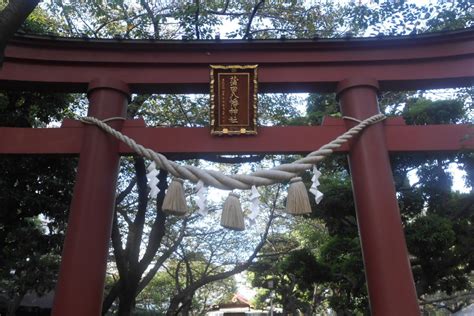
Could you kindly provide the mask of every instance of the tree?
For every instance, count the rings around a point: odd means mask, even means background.
[[[0,217],[0,290],[9,299],[7,315],[14,315],[19,304],[26,293],[31,292],[38,295],[43,295],[54,288],[58,271],[62,243],[67,221],[68,209],[71,197],[76,164],[76,160],[66,157],[42,155],[29,156],[13,155],[3,155],[0,159],[1,172],[0,179],[0,202],[3,208]],[[80,107],[75,95],[57,94],[47,94],[34,92],[0,91],[0,125],[10,127],[44,127],[53,122],[72,116],[75,109]],[[22,13],[26,19],[26,11],[33,8],[38,1],[10,1],[7,6],[5,1],[0,4],[6,6],[0,15],[6,18],[0,18],[0,24],[9,24],[0,30],[0,35],[12,30],[12,23],[20,23],[19,19]],[[55,22],[42,9],[36,9],[22,25],[21,30],[29,32],[55,31]]]
[[[316,219],[309,218],[297,221],[288,229],[288,233],[278,237],[279,242],[271,242],[272,249],[261,254],[261,258],[252,270],[255,275],[253,285],[261,287],[269,279],[275,279],[276,301],[282,305],[284,311],[288,313],[295,313],[299,311],[309,315],[319,312],[323,312],[329,306],[338,313],[362,311],[367,310],[367,296],[356,223],[353,213],[353,206],[350,181],[341,181],[341,174],[335,173],[328,175],[325,182],[321,182],[321,189],[325,193],[325,197],[315,212]],[[264,300],[270,291],[264,291]]]
[[[447,172],[447,166],[454,161],[466,163],[467,180],[472,178],[472,154],[463,152],[456,154],[393,155],[391,159],[397,192],[418,294],[423,307],[433,300],[433,305],[442,301],[443,297],[448,303],[444,308],[454,312],[464,307],[469,301],[466,297],[472,297],[472,281],[470,277],[472,270],[472,218],[474,214],[472,194],[453,192],[451,176]],[[298,243],[291,248],[277,252],[277,256],[261,257],[254,269],[256,285],[261,286],[269,276],[276,278],[277,299],[285,309],[297,308],[305,312],[313,301],[304,283],[311,280],[315,290],[311,293],[318,293],[318,287],[326,289],[319,292],[320,305],[327,305],[340,314],[369,311],[351,186],[348,165],[336,156],[326,160],[319,166],[324,175],[321,179],[321,190],[326,194],[320,205],[313,205],[313,220],[324,221],[328,236],[322,235],[315,229],[308,230],[298,225],[291,229],[292,234],[298,233],[299,238],[285,237]],[[398,100],[389,94],[389,100],[398,106],[386,106],[387,110],[402,113],[408,124],[444,124],[461,122],[468,119],[469,103],[460,99],[431,101],[416,94]],[[313,112],[307,118],[312,121],[321,122],[321,116],[337,108],[324,96],[311,96],[307,108]],[[419,179],[418,183],[409,183],[409,173],[416,171]],[[324,272],[322,276],[310,277],[315,267]],[[462,298],[455,304],[456,293]],[[299,262],[298,267],[291,266],[291,262]],[[263,298],[270,293],[265,291]],[[299,280],[298,274],[304,276]]]
[[[270,5],[262,1],[239,3],[225,2],[207,2],[197,1],[175,5],[157,2],[140,1],[139,5],[128,1],[90,2],[79,7],[62,1],[54,1],[48,5],[50,10],[55,13],[61,12],[64,19],[68,34],[85,34],[92,37],[104,37],[119,36],[125,38],[143,38],[150,37],[160,39],[174,39],[182,37],[189,39],[211,39],[218,33],[217,29],[225,18],[239,23],[239,29],[231,34],[232,37],[249,38],[265,38],[278,36],[282,33],[300,37],[305,33],[307,38],[314,35],[305,29],[308,24],[316,24],[311,29],[336,29],[335,23],[341,23],[342,19],[336,20],[329,18],[323,20],[319,18],[326,12],[333,10],[337,11],[339,7],[327,6],[320,4],[307,8],[298,3]],[[272,26],[268,28],[264,26],[265,19],[271,21]],[[283,9],[288,13],[286,17],[280,16]],[[81,19],[80,25],[73,22]]]
[[[167,185],[167,172],[161,171],[158,177],[161,191],[155,203],[149,196],[146,181],[145,161],[140,158],[124,159],[119,183],[121,190],[117,197],[117,212],[113,222],[112,243],[118,277],[117,281],[110,285],[103,306],[103,313],[110,309],[114,301],[118,299],[118,315],[128,315],[136,305],[136,298],[153,279],[155,274],[167,267],[167,260],[182,262],[179,267],[189,277],[186,284],[180,284],[181,280],[175,282],[177,290],[171,298],[169,314],[173,313],[175,309],[189,308],[195,295],[203,292],[202,287],[211,288],[211,282],[219,281],[242,271],[254,257],[250,255],[264,243],[265,237],[246,250],[250,257],[245,262],[235,255],[242,235],[230,234],[221,228],[204,229],[210,222],[193,214],[180,221],[162,212],[161,207]],[[206,122],[208,97],[196,97],[192,99],[184,96],[136,96],[129,107],[129,116],[144,115],[149,124],[177,126],[198,126]],[[185,262],[192,262],[196,257],[195,248],[200,248],[203,253],[200,257],[207,268],[199,273],[194,273]],[[220,162],[236,162],[260,160],[259,156],[255,157],[233,159],[207,155],[205,159]],[[213,268],[221,265],[224,257],[235,256],[227,261],[225,270],[220,271]],[[217,220],[214,208],[211,204],[209,208],[215,222]],[[216,249],[216,244],[223,245],[220,249]],[[275,209],[275,205],[269,205],[268,208]],[[175,160],[181,156],[174,156]],[[224,245],[221,240],[227,241]]]
[[[0,289],[5,292],[10,300],[9,314],[13,315],[26,291],[34,291],[40,295],[51,290],[54,286],[67,218],[67,212],[71,197],[76,160],[67,158],[41,155],[37,156],[3,155],[0,159],[0,204],[2,208],[0,215]],[[51,121],[69,115],[69,103],[74,99],[70,96],[59,94],[43,94],[27,92],[0,92],[0,126],[21,127],[35,127],[44,126]]]
[[[38,4],[40,0],[9,0],[7,5],[3,9],[0,13],[0,66],[3,62],[4,54],[4,50],[6,45],[8,41],[14,34],[24,22],[28,16],[35,8]],[[3,0],[0,5],[4,5]]]
[[[116,197],[116,212],[114,216],[112,231],[112,244],[115,263],[119,278],[111,285],[103,302],[103,313],[107,312],[118,297],[119,303],[118,311],[119,315],[129,315],[135,306],[135,298],[153,278],[164,262],[176,249],[184,236],[187,220],[180,226],[179,224],[172,226],[176,219],[170,219],[161,209],[167,185],[167,172],[161,170],[158,176],[159,181],[158,186],[161,191],[158,195],[155,204],[149,199],[147,183],[145,160],[139,157],[122,160],[122,170],[119,180],[119,186],[123,189]],[[146,102],[150,102],[149,96],[136,96],[129,107],[129,115],[133,117],[139,110],[143,111],[145,107],[140,108]]]
[[[9,299],[7,307],[6,315],[15,315],[22,299],[27,292],[33,292],[37,295],[42,295],[54,288],[55,281],[59,267],[60,256],[58,253],[58,243],[53,240],[54,236],[49,236],[45,232],[38,219],[29,217],[23,220],[21,224],[16,226],[16,231],[12,231],[8,232],[4,241],[4,246],[2,252],[2,258],[4,255],[3,267],[0,271],[0,288]]]
[[[249,269],[253,273],[252,286],[263,288],[266,290],[261,291],[257,300],[261,303],[267,300],[274,292],[276,293],[275,302],[283,307],[283,314],[298,314],[298,311],[303,311],[305,314],[310,315],[317,313],[321,299],[322,289],[318,287],[317,282],[326,276],[329,268],[318,263],[313,253],[308,248],[281,249],[276,253],[274,247],[281,243],[284,248],[284,243],[288,244],[289,240],[282,236],[280,241],[271,240],[270,242],[272,251],[263,251],[259,257],[261,259]],[[281,253],[285,253],[282,257]]]
[[[173,259],[168,261],[166,269],[158,272],[149,284],[137,297],[137,311],[139,305],[142,309],[162,315],[166,314],[169,306],[170,299],[176,292],[177,287],[182,287],[187,283],[186,269],[183,263]],[[198,315],[204,315],[211,305],[229,301],[232,297],[236,290],[236,283],[234,279],[230,278],[225,279],[210,283],[200,288],[194,296],[190,305],[193,314]],[[201,272],[206,268],[206,262],[198,260],[192,263],[192,271]],[[222,268],[216,267],[212,269],[222,270]],[[181,264],[180,268],[177,267]]]
[[[169,247],[155,262],[151,270],[147,271],[155,256],[166,233],[165,223],[167,216],[161,209],[167,184],[166,181],[167,173],[162,170],[159,176],[160,180],[159,186],[161,190],[157,199],[156,208],[156,214],[150,225],[150,234],[144,255],[140,259],[140,252],[142,244],[142,236],[145,225],[148,199],[148,190],[146,184],[145,165],[143,159],[139,158],[135,158],[135,162],[136,178],[133,179],[125,190],[120,193],[117,198],[117,212],[114,217],[112,232],[112,241],[117,270],[118,270],[120,279],[113,284],[104,301],[103,311],[104,313],[108,310],[115,299],[119,297],[119,315],[129,315],[135,304],[135,298],[153,277],[161,265],[170,255],[176,248],[183,237],[184,230],[177,236],[175,241]],[[136,183],[138,190],[138,204],[134,220],[130,219],[131,213],[119,205],[127,196]],[[119,214],[123,216],[130,232],[127,237],[125,249],[122,248],[122,235],[118,218]]]
[[[196,246],[196,239],[191,248],[186,249],[184,245],[180,247],[180,253],[176,254],[180,257],[175,272],[175,283],[176,289],[171,299],[166,315],[188,315],[191,309],[193,299],[197,293],[201,288],[214,282],[223,280],[244,271],[250,266],[260,250],[266,242],[273,219],[276,206],[276,199],[275,199],[268,218],[266,221],[264,230],[256,246],[254,246],[250,254],[246,257],[242,258],[242,252],[251,250],[240,244],[241,236],[226,231],[222,229],[216,230],[212,230],[201,235],[201,240],[208,239],[198,243]],[[204,268],[199,271],[194,268],[195,257]],[[185,275],[185,282],[181,282],[179,278],[181,266]],[[215,233],[220,241],[216,243]],[[204,248],[202,252],[194,249],[201,249]],[[202,246],[207,243],[205,247]]]

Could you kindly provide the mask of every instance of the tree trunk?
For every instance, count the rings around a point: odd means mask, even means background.
[[[172,299],[166,313],[166,316],[174,316],[178,315],[179,309],[180,300]]]
[[[135,166],[139,199],[138,211],[130,228],[127,238],[126,248],[122,250],[122,237],[118,228],[117,215],[115,215],[112,230],[112,244],[120,277],[120,279],[114,284],[104,300],[102,308],[102,314],[105,315],[118,296],[119,302],[117,315],[124,316],[129,316],[135,308],[136,301],[136,297],[140,292],[151,280],[161,264],[157,267],[153,267],[142,280],[142,275],[146,272],[147,268],[155,256],[161,244],[162,239],[165,233],[165,228],[166,216],[161,209],[167,186],[167,172],[161,170],[158,177],[160,192],[157,198],[157,213],[150,233],[149,240],[145,253],[140,260],[139,254],[143,233],[143,228],[145,223],[146,209],[148,198],[148,193],[146,181],[146,170],[143,159],[137,157]],[[156,261],[163,263],[172,252],[166,252]],[[125,192],[124,195],[128,194],[131,192]]]
[[[7,6],[0,13],[0,66],[3,62],[4,56],[4,50],[6,45],[8,41],[14,34],[38,4],[40,0],[10,0]]]
[[[285,300],[283,303],[283,314],[286,315],[291,315],[295,316],[299,315],[299,313],[296,304],[296,299],[290,294]]]
[[[26,293],[20,293],[22,294],[15,295],[12,300],[9,301],[7,305],[7,311],[6,316],[15,316],[16,314],[16,312],[25,294]]]
[[[192,305],[192,300],[193,296],[188,296],[185,301],[182,302],[182,309],[181,307],[180,315],[185,316],[189,316],[191,311]]]
[[[102,315],[105,315],[112,306],[112,305],[117,298],[119,294],[121,283],[120,285],[120,280],[113,285],[109,292],[104,299],[102,309]]]
[[[128,289],[124,289],[119,297],[119,306],[117,314],[119,316],[130,316],[135,308],[135,294],[127,288]],[[137,287],[133,287],[134,289]]]
[[[167,311],[166,316],[173,316],[178,315],[183,307],[180,307],[180,304],[184,303],[188,298],[192,299],[196,291],[200,288],[210,283],[224,279],[239,273],[249,268],[251,264],[256,257],[258,253],[266,243],[270,227],[274,218],[275,204],[277,202],[274,202],[265,230],[258,245],[255,247],[254,252],[249,256],[245,262],[237,265],[234,268],[224,272],[202,276],[197,280],[192,280],[187,286],[172,297]]]
[[[178,316],[176,315],[186,316],[190,315],[191,310],[192,306],[192,302],[195,292],[186,295],[181,299],[176,299],[176,297],[173,299],[171,301],[167,311],[166,316]]]

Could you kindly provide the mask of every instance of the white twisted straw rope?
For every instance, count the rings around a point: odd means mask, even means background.
[[[175,177],[186,179],[196,183],[200,180],[206,185],[225,190],[241,189],[244,190],[250,189],[253,185],[257,186],[268,185],[289,180],[294,177],[307,170],[312,168],[316,163],[333,153],[334,149],[339,148],[350,139],[361,131],[366,127],[386,119],[383,114],[378,114],[364,120],[341,135],[329,143],[324,145],[317,150],[310,153],[305,157],[288,164],[283,164],[267,170],[259,170],[250,174],[225,175],[217,171],[202,169],[188,165],[182,166],[174,162],[169,160],[163,155],[141,145],[136,143],[134,140],[114,129],[97,118],[91,117],[84,117],[79,120],[83,122],[96,125],[119,140],[125,143],[137,153],[142,156],[154,161],[158,167],[166,170]]]

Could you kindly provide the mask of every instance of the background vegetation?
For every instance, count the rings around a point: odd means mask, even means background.
[[[149,199],[146,184],[146,162],[138,157],[123,157],[121,166],[110,254],[109,272],[103,311],[129,315],[143,311],[171,315],[203,315],[211,305],[228,300],[236,290],[236,282],[231,276],[248,269],[249,283],[260,289],[254,304],[265,308],[269,295],[287,313],[323,314],[330,308],[340,315],[368,314],[368,302],[348,166],[344,157],[336,156],[322,164],[321,190],[326,194],[323,203],[314,207],[311,216],[295,219],[282,215],[283,199],[279,185],[261,191],[263,211],[256,224],[243,233],[229,232],[218,227],[219,199],[212,201],[208,217],[198,216],[194,211],[182,221],[168,216],[160,210],[169,178],[164,170],[159,175],[161,192],[156,200]],[[473,10],[471,1],[442,1],[420,6],[409,1],[227,1],[76,1],[51,0],[42,2],[21,26],[19,32],[84,38],[210,40],[217,36],[239,39],[300,38],[347,38],[359,36],[397,36],[468,28],[473,26]],[[473,301],[474,233],[474,172],[472,151],[449,154],[403,154],[390,157],[420,304],[424,311],[457,311]],[[77,160],[69,157],[3,155],[0,159],[0,286],[9,315],[14,315],[24,295],[29,291],[41,295],[53,289],[57,277],[58,265]],[[408,124],[453,124],[472,121],[472,88],[457,89],[449,98],[432,98],[433,94],[420,91],[382,93],[380,103],[382,110],[389,115],[402,115]],[[41,127],[83,111],[87,103],[84,96],[5,91],[0,93],[0,126]],[[129,118],[142,117],[152,126],[207,126],[208,97],[200,95],[134,95],[128,111]],[[325,115],[340,115],[334,95],[314,94],[302,97],[282,94],[260,95],[260,123],[267,125],[318,125]],[[202,161],[188,155],[170,157],[190,164],[210,166],[229,172],[269,166],[294,157],[270,156],[232,157],[208,156]],[[461,193],[452,190],[453,179],[449,170],[453,163],[465,171],[464,184],[467,189]],[[0,0],[2,22],[6,20],[9,6],[19,2]],[[192,187],[188,187],[189,202],[196,210]],[[274,280],[274,289],[268,289],[268,280]]]

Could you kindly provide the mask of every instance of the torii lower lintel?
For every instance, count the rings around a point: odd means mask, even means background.
[[[141,144],[163,154],[195,153],[196,155],[205,154],[250,154],[255,153],[282,154],[307,153],[316,149],[345,132],[346,128],[344,120],[335,118],[326,117],[321,126],[311,126],[259,127],[259,134],[251,137],[227,138],[211,136],[207,127],[191,128],[146,127],[143,120],[125,120],[121,132]],[[383,122],[385,139],[388,152],[444,152],[474,149],[474,137],[468,137],[474,134],[474,128],[470,125],[465,124],[453,125],[426,125],[420,126],[406,125],[401,118],[388,118]],[[20,128],[0,127],[0,154],[68,154],[79,155],[81,148],[84,124],[73,120],[65,120],[61,128]],[[118,146],[120,154],[124,155],[133,153],[132,149],[122,143]],[[335,151],[345,153],[349,151],[349,146],[343,146]],[[299,135],[305,135],[304,139]]]

